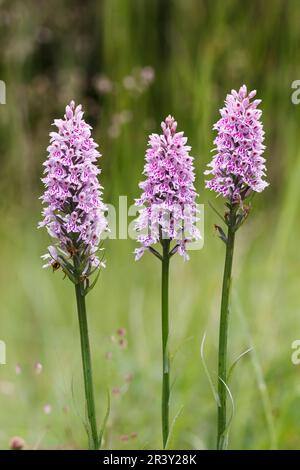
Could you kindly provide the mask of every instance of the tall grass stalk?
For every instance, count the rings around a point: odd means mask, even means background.
[[[224,270],[222,291],[221,312],[220,318],[219,337],[218,370],[218,393],[219,397],[218,414],[217,447],[218,450],[223,449],[226,445],[226,441],[227,419],[226,421],[227,391],[226,387],[227,381],[227,342],[229,318],[229,303],[231,280],[235,235],[235,216],[236,208],[232,205],[229,212],[226,250],[225,265]]]
[[[170,385],[170,368],[168,348],[169,328],[169,262],[170,256],[169,252],[170,246],[170,240],[163,240],[162,243],[163,248],[162,269],[162,282],[161,297],[162,329],[162,426],[163,446],[165,449],[169,434],[169,407]]]
[[[83,371],[86,405],[88,420],[88,426],[89,446],[90,450],[95,450],[99,448],[95,407],[93,383],[92,368],[89,338],[86,308],[84,289],[83,283],[79,281],[75,286],[78,316],[80,333],[81,351]]]

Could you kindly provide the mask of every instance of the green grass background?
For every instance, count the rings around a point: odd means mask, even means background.
[[[159,130],[160,121],[169,113],[174,115],[189,138],[195,160],[199,201],[205,204],[205,241],[203,250],[193,252],[188,264],[174,256],[171,265],[171,288],[170,292],[172,375],[171,413],[173,417],[181,410],[172,435],[171,448],[213,448],[215,444],[216,407],[200,357],[200,343],[206,330],[205,356],[212,378],[216,379],[218,326],[224,246],[212,230],[216,217],[207,204],[210,200],[222,211],[222,201],[204,189],[203,169],[211,157],[213,134],[211,129],[227,92],[245,83],[261,97],[266,136],[269,189],[254,198],[252,214],[238,234],[234,264],[234,295],[231,311],[229,349],[232,360],[251,345],[255,350],[237,365],[231,385],[235,407],[230,436],[230,449],[300,449],[300,368],[291,363],[291,342],[300,338],[299,256],[300,144],[299,131],[300,107],[291,103],[291,83],[299,78],[300,5],[297,0],[86,0],[39,0],[1,0],[0,5],[0,78],[6,82],[7,104],[0,106],[0,337],[7,344],[7,365],[0,366],[0,448],[6,449],[11,436],[22,435],[30,448],[85,448],[86,438],[82,422],[84,413],[79,341],[73,286],[58,273],[42,270],[40,257],[49,242],[47,234],[36,229],[41,209],[38,198],[42,191],[40,180],[52,119],[62,115],[65,104],[72,98],[82,103],[103,155],[101,162],[105,202],[117,204],[119,195],[127,195],[129,203],[137,197],[148,133]],[[106,240],[105,245],[107,264],[96,287],[87,298],[99,422],[106,412],[106,389],[111,391],[111,411],[104,443],[105,448],[159,448],[161,444],[160,417],[161,345],[160,322],[160,265],[154,257],[147,255],[137,264],[133,260],[134,240]],[[136,68],[149,65],[155,70],[155,81],[142,93],[131,93],[124,88],[122,80]],[[124,111],[132,118],[121,128],[119,137],[111,138],[109,131],[114,115]],[[103,73],[114,83],[113,92],[99,93],[96,82]],[[127,348],[119,348],[116,329],[127,329]],[[37,376],[33,367],[37,360],[43,364],[43,372]],[[51,404],[51,414],[44,414],[43,407]],[[16,364],[21,366],[21,373],[16,375]]]

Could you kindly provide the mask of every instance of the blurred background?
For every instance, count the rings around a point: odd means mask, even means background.
[[[24,438],[29,448],[82,448],[86,445],[79,337],[73,286],[58,273],[42,270],[40,257],[49,243],[48,234],[36,228],[41,212],[39,197],[43,190],[40,180],[53,119],[63,116],[65,105],[72,99],[82,103],[103,156],[100,162],[105,203],[118,204],[118,195],[127,195],[129,203],[138,196],[148,133],[159,131],[161,120],[169,113],[173,114],[189,139],[195,161],[199,202],[205,204],[205,241],[203,250],[192,252],[190,262],[172,258],[170,294],[172,373],[171,415],[175,418],[170,447],[176,449],[206,449],[215,447],[216,407],[200,355],[200,344],[206,331],[204,355],[212,377],[216,381],[218,326],[222,275],[225,250],[212,228],[216,218],[207,201],[223,212],[223,202],[204,189],[203,171],[210,158],[214,135],[212,128],[227,92],[245,83],[251,89],[258,89],[266,135],[269,189],[254,199],[251,216],[238,234],[234,264],[234,287],[231,312],[229,347],[231,361],[250,346],[254,351],[239,362],[230,383],[235,409],[230,432],[230,449],[300,449],[300,367],[291,363],[291,343],[300,337],[299,263],[300,143],[299,131],[300,107],[291,102],[291,83],[299,78],[300,6],[298,0],[232,1],[214,0],[29,0],[1,0],[0,5],[0,79],[6,83],[6,104],[0,105],[0,310],[0,339],[7,343],[7,365],[0,365],[0,449],[8,448],[11,436],[18,435]],[[103,447],[114,449],[160,448],[161,337],[160,328],[160,266],[153,256],[146,255],[136,264],[132,253],[136,245],[133,240],[107,240],[105,244],[107,268],[102,272],[97,286],[87,298],[94,368],[98,418],[102,420],[106,412],[107,388],[111,395],[111,411]]]

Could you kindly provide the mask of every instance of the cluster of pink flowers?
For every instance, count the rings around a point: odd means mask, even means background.
[[[50,145],[47,149],[49,153],[48,157],[44,164],[45,168],[45,176],[42,180],[46,189],[41,199],[45,207],[42,212],[43,219],[39,226],[46,226],[48,232],[56,241],[55,246],[49,246],[47,254],[43,256],[46,262],[45,267],[51,266],[56,267],[63,265],[76,254],[82,266],[82,273],[89,274],[93,268],[97,268],[103,264],[98,258],[97,254],[101,233],[107,229],[107,222],[104,215],[105,207],[102,201],[102,188],[99,183],[97,176],[100,172],[96,165],[97,159],[101,156],[97,149],[97,145],[91,136],[91,127],[83,119],[83,113],[81,105],[76,107],[73,101],[66,107],[64,119],[54,119],[54,124],[57,128],[57,132],[50,132]]]
[[[136,259],[140,258],[148,248],[165,238],[176,242],[174,249],[182,256],[187,259],[186,242],[201,238],[196,226],[197,216],[197,209],[195,201],[197,194],[194,186],[195,174],[194,176],[193,158],[189,154],[191,147],[187,146],[187,139],[182,132],[176,132],[177,124],[173,117],[169,116],[161,124],[163,135],[152,134],[149,139],[144,170],[147,179],[138,185],[143,191],[140,198],[135,201],[136,206],[141,207],[136,223],[137,230],[142,233],[137,237],[142,246],[135,250]]]
[[[260,120],[262,113],[257,107],[262,100],[252,100],[256,94],[255,90],[248,93],[245,84],[237,91],[233,90],[227,96],[225,102],[225,107],[220,110],[221,117],[213,128],[219,132],[214,142],[216,154],[209,165],[210,169],[205,172],[205,174],[210,174],[214,177],[206,183],[206,187],[216,192],[226,198],[231,202],[238,203],[244,200],[252,191],[259,192],[263,191],[268,184],[264,179],[266,169],[265,164],[265,160],[262,155],[266,147],[263,145],[264,137],[264,133],[262,124]]]

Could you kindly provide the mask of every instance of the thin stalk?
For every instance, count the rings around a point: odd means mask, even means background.
[[[169,434],[169,407],[170,385],[170,377],[169,379],[170,370],[168,346],[169,330],[169,314],[168,310],[169,296],[169,261],[170,257],[169,252],[170,244],[170,240],[162,240],[163,251],[162,268],[162,285],[161,296],[162,304],[161,302],[162,312],[162,363],[163,367],[162,372],[162,426],[163,448],[166,446]]]
[[[229,212],[226,251],[225,263],[223,279],[221,308],[219,334],[218,374],[218,393],[219,397],[218,416],[217,445],[218,450],[224,449],[226,445],[227,416],[226,412],[227,400],[227,392],[226,388],[227,380],[227,344],[229,315],[229,302],[231,278],[235,235],[235,210],[231,207]]]
[[[97,450],[99,445],[98,440],[96,417],[94,397],[93,384],[90,347],[86,310],[85,297],[81,280],[75,286],[77,305],[80,333],[81,349],[83,372],[85,392],[87,415],[88,415],[89,433],[89,450]]]

